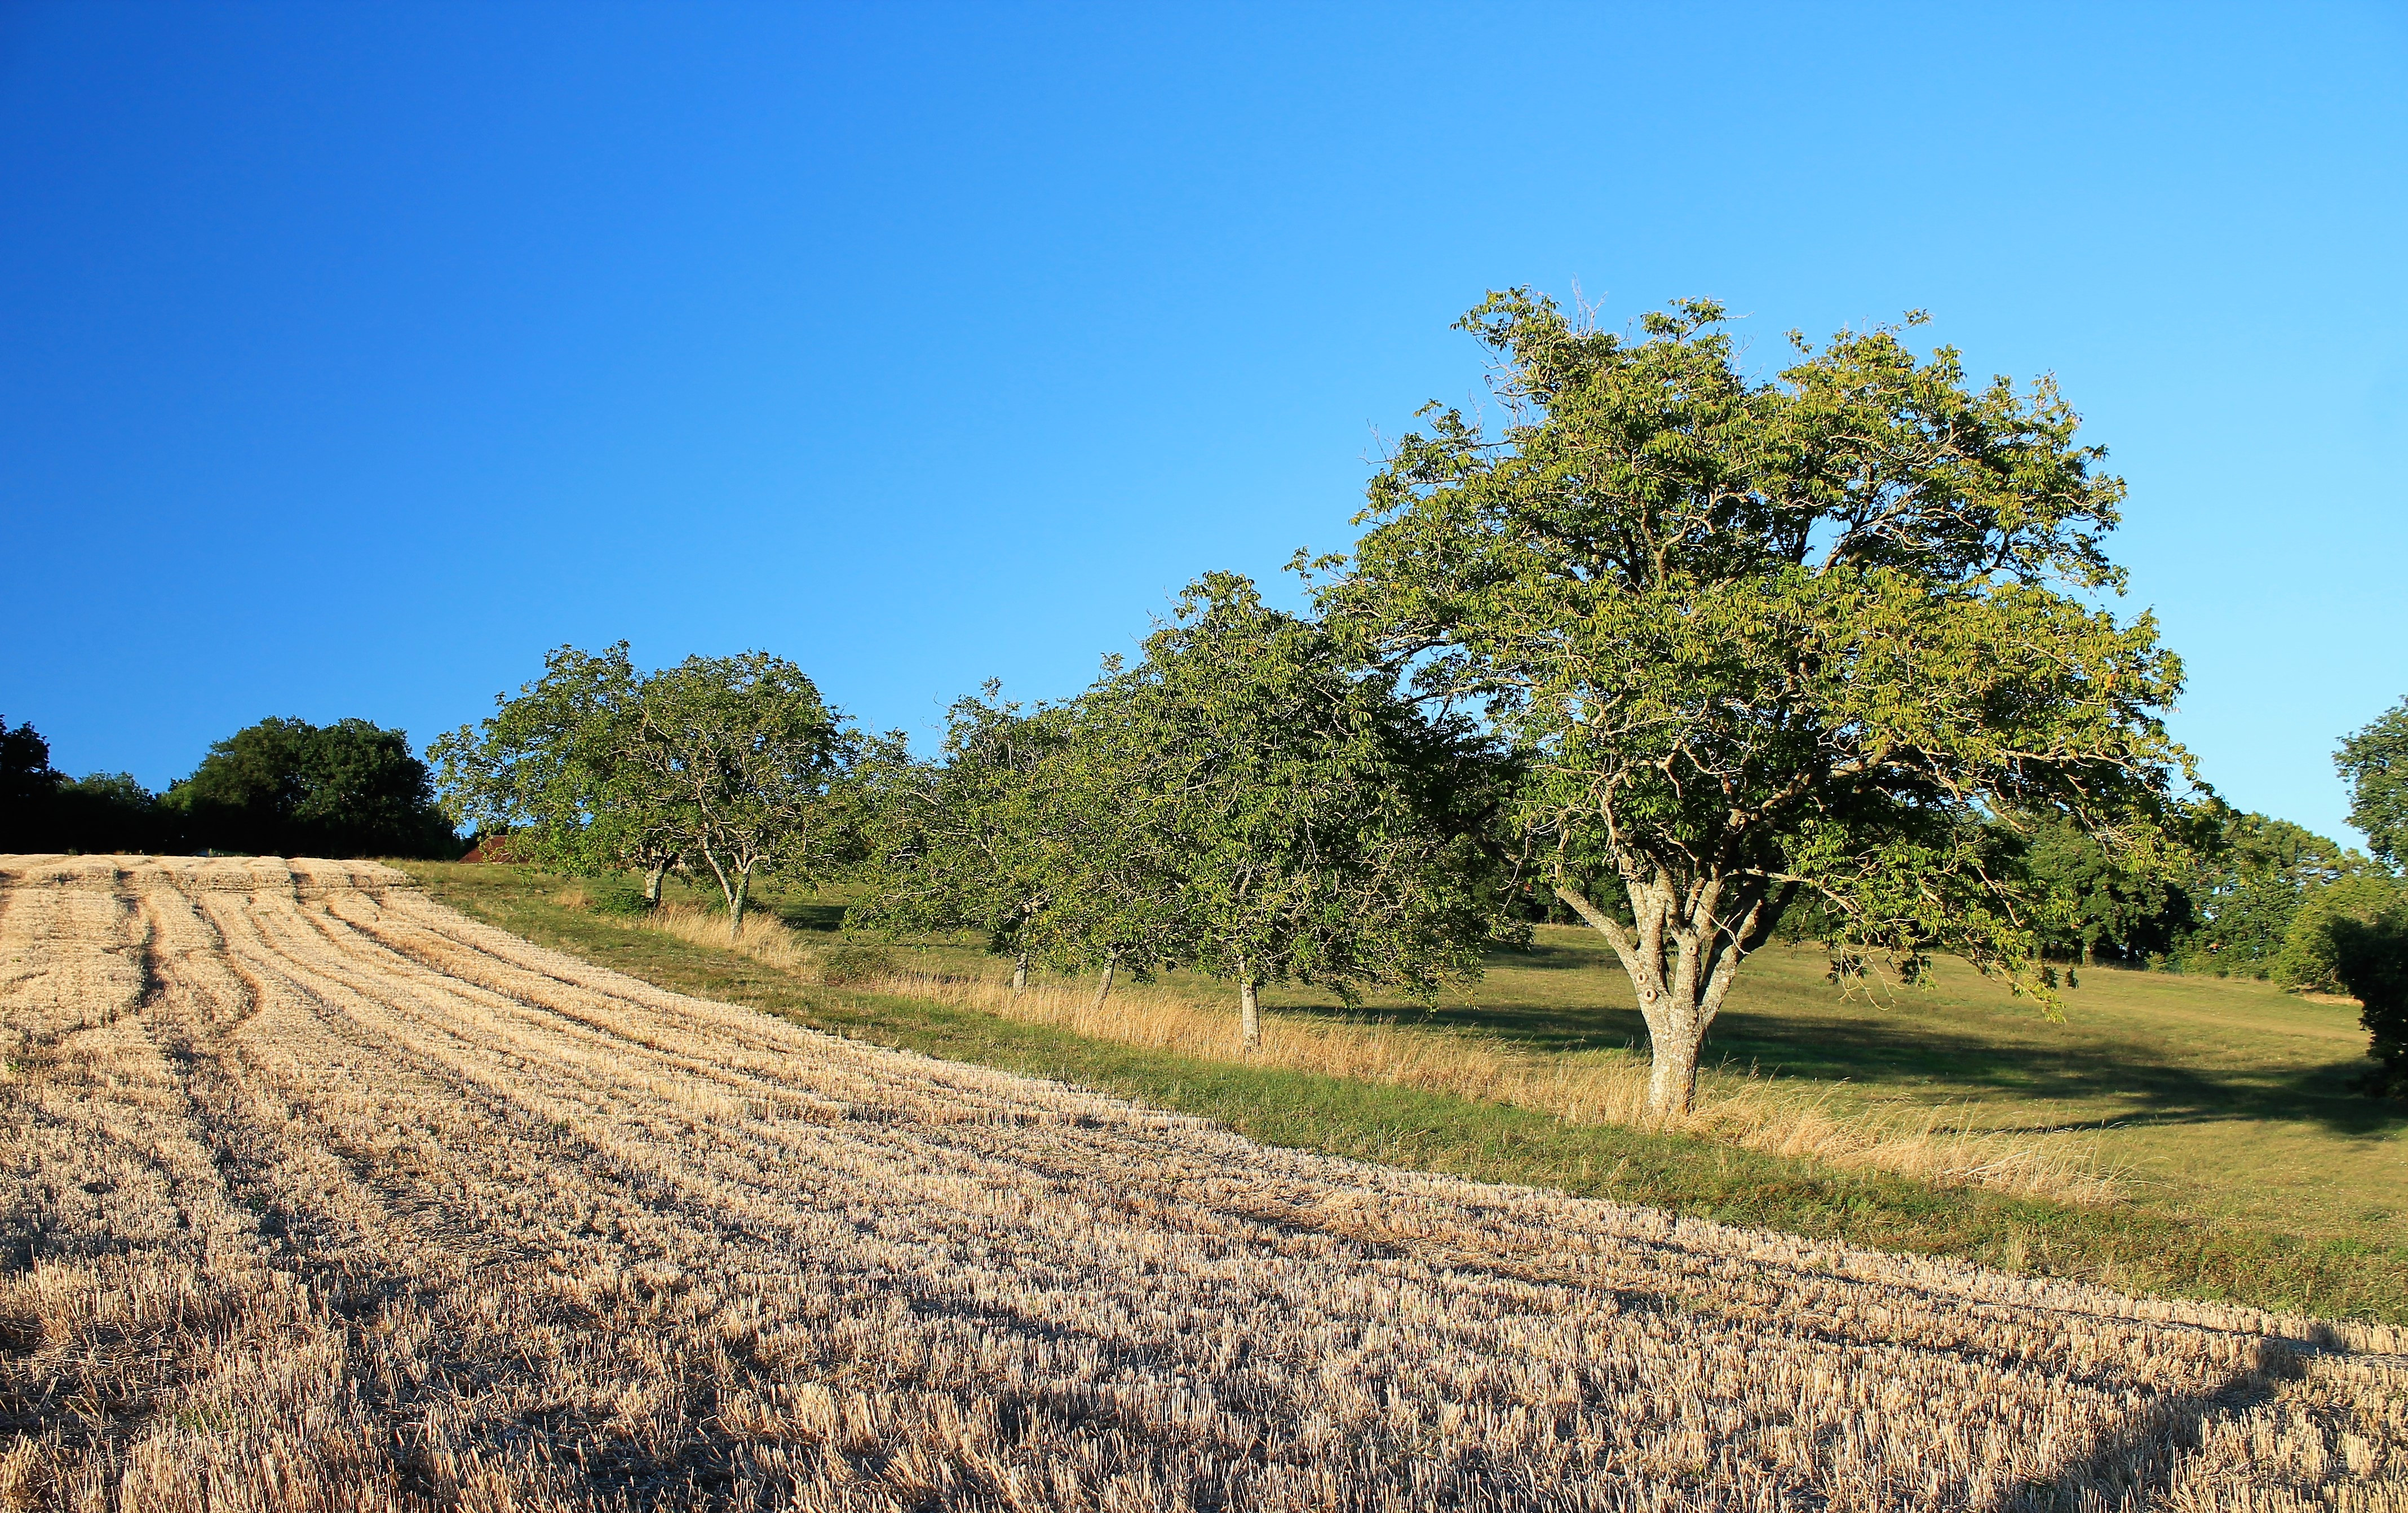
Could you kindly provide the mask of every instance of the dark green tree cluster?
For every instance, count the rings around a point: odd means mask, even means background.
[[[2335,884],[2384,873],[2379,864],[2302,827],[2258,814],[2235,811],[2209,793],[2180,805],[2168,832],[2177,843],[2147,858],[2145,866],[2114,856],[2080,829],[2044,818],[2015,827],[1996,825],[1992,865],[2014,872],[2041,903],[2035,931],[2043,955],[2057,960],[2157,967],[2225,976],[2284,977],[2286,944],[2302,906]]]
[[[2408,699],[2343,742],[2335,761],[2352,791],[2351,821],[2370,836],[2372,857],[2287,821],[2233,810],[2210,795],[2184,806],[2185,845],[2156,867],[2139,870],[2107,856],[2085,835],[2043,825],[2003,840],[1998,864],[2019,871],[2046,902],[2042,947],[2063,956],[2168,966],[2185,972],[2269,979],[2301,993],[2344,995],[2358,999],[2378,1069],[2366,1082],[2373,1092],[2408,1095],[2408,880],[2401,876],[2402,837],[2408,834],[2400,773],[2408,770]]]
[[[48,745],[30,725],[0,728],[0,850],[29,852],[134,852],[198,851],[337,857],[379,856],[447,857],[458,854],[457,837],[434,803],[427,769],[412,755],[405,733],[351,718],[320,728],[299,719],[269,718],[214,744],[193,774],[155,796],[129,775],[98,773],[74,780],[50,768]]]
[[[2353,794],[2349,820],[2368,836],[2372,850],[2387,872],[2367,869],[2336,881],[2303,905],[2286,935],[2284,967],[2289,977],[2307,986],[2337,987],[2358,1000],[2376,1067],[2366,1082],[2372,1091],[2408,1098],[2408,884],[2400,875],[2408,863],[2408,697],[2343,742],[2334,760]]]
[[[811,886],[857,850],[862,782],[899,738],[866,739],[822,699],[814,683],[791,662],[757,651],[729,657],[695,657],[646,675],[635,670],[623,641],[597,656],[564,646],[547,656],[544,675],[514,695],[497,695],[494,715],[440,737],[432,746],[446,813],[456,822],[508,840],[522,859],[580,874],[631,868],[645,874],[647,901],[657,903],[662,875],[674,865],[710,875],[722,889],[733,936],[739,933],[754,883],[770,874]]]
[[[50,767],[49,743],[29,722],[11,728],[0,719],[0,852],[156,852],[176,847],[181,838],[150,792],[128,774],[93,773],[78,780]]]
[[[2287,944],[2304,905],[2335,886],[2382,875],[2381,867],[2361,855],[2292,823],[2209,802],[2200,808],[2204,829],[2183,885],[2198,921],[2176,946],[2179,964],[2187,972],[2290,980],[2286,962]]]
[[[2012,875],[2035,901],[2032,929],[2042,958],[2086,966],[2101,961],[2128,966],[2171,965],[2199,921],[2185,882],[2194,864],[2192,854],[2181,844],[2155,853],[2142,866],[2060,814],[2044,813],[1990,826],[1996,853],[1990,864]],[[2200,837],[2196,814],[2178,814],[2172,836],[2179,843]]]
[[[435,803],[427,768],[412,754],[406,734],[354,718],[319,727],[298,719],[269,718],[215,744],[193,775],[170,788],[160,805],[179,817],[184,834],[201,848],[265,855],[342,857],[389,856],[450,857],[459,851],[455,833]]]

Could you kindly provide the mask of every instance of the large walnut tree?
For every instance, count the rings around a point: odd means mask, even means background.
[[[2051,383],[1969,385],[1954,351],[1917,360],[1891,328],[1841,334],[1766,380],[1746,373],[1716,305],[1691,301],[1646,317],[1635,339],[1598,329],[1525,290],[1493,295],[1462,323],[1493,353],[1498,427],[1432,406],[1371,483],[1366,535],[1322,606],[1410,672],[1423,697],[1476,703],[1525,761],[1512,836],[1552,889],[1613,945],[1651,1033],[1656,1106],[1682,1112],[1693,1098],[1700,1045],[1746,955],[1764,943],[1784,908],[1810,902],[1844,973],[1885,954],[1914,973],[1933,950],[1949,950],[2049,999],[2033,930],[2044,903],[1985,862],[1985,825],[2052,815],[2143,859],[2157,843],[2171,778],[2186,760],[2160,724],[2182,675],[2147,613],[2121,621],[2105,606],[2123,580],[2100,549],[2123,492]]]

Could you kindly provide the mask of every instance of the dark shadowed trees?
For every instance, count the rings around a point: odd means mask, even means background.
[[[49,850],[49,806],[63,776],[50,767],[49,743],[28,721],[12,728],[0,717],[0,851],[20,852]]]
[[[52,831],[47,849],[103,853],[151,853],[182,848],[183,835],[179,827],[156,796],[129,773],[93,772],[78,779],[62,779],[50,799]]]
[[[457,837],[435,801],[429,771],[411,752],[405,733],[351,718],[322,727],[298,719],[270,717],[216,743],[192,776],[173,785],[161,803],[179,817],[189,843],[208,849],[256,854],[339,857],[387,856],[447,857],[458,854]]]
[[[2408,909],[2395,900],[2392,905],[2365,915],[2339,915],[2330,919],[2326,930],[2335,973],[2344,989],[2361,1002],[2361,1022],[2370,1034],[2369,1055],[2377,1064],[2362,1085],[2368,1092],[2408,1098]]]
[[[2082,827],[2050,812],[1992,828],[1999,853],[1989,864],[2015,874],[2017,886],[2036,901],[2033,929],[2041,950],[2052,959],[2070,960],[2087,966],[2098,960],[2130,965],[2170,960],[2199,921],[2186,882],[2198,864],[2187,847],[2151,857],[2147,867],[2136,867]],[[2205,827],[2186,827],[2192,840],[2212,840]]]

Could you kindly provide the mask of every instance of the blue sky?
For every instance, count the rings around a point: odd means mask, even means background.
[[[547,646],[628,639],[645,664],[759,646],[794,657],[866,722],[931,731],[945,702],[992,675],[1028,698],[1073,692],[1196,572],[1225,566],[1270,578],[1297,547],[1343,548],[1371,455],[1424,399],[1473,396],[1479,353],[1449,323],[1491,286],[1584,292],[1612,324],[1678,295],[1723,298],[1769,367],[1791,325],[1820,333],[1926,307],[1977,374],[2054,371],[2133,490],[2115,551],[2191,670],[2176,728],[2232,800],[2339,831],[2333,741],[2408,692],[2407,554],[2408,22],[2397,7],[0,7],[0,716],[36,724],[67,771],[128,770],[155,787],[190,770],[208,742],[264,715],[365,716],[427,740],[534,673]]]

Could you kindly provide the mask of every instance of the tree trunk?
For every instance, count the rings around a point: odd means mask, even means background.
[[[657,908],[661,901],[661,892],[667,863],[661,862],[648,870],[644,889],[644,896],[647,907]]]
[[[1649,1105],[1654,1113],[1684,1117],[1692,1109],[1703,1039],[1728,992],[1742,957],[1761,944],[1781,912],[1761,890],[1740,897],[1747,906],[1734,918],[1715,915],[1724,886],[1718,879],[1680,891],[1660,872],[1654,881],[1630,883],[1636,925],[1626,927],[1570,886],[1558,884],[1555,893],[1585,922],[1608,939],[1629,977],[1649,1035],[1651,1061]]]
[[[730,940],[732,944],[738,940],[746,892],[749,888],[749,866],[741,871],[733,878],[715,854],[707,845],[702,852],[715,877],[720,882],[730,918]]]
[[[1240,998],[1241,1044],[1246,1050],[1253,1051],[1260,1046],[1260,1019],[1256,983],[1241,959],[1240,966]]]
[[[1104,1006],[1112,988],[1117,964],[1116,957],[1108,957],[1102,971],[1100,982],[1091,1006],[1091,1012],[1100,1011]]]
[[[1016,958],[1011,982],[1011,992],[1016,999],[1026,989],[1029,969],[1029,957],[1027,951],[1022,951]]]
[[[1655,1112],[1684,1115],[1693,1107],[1698,1067],[1702,1042],[1702,1030],[1691,1034],[1659,1032],[1655,1024],[1650,1022],[1651,1064],[1649,1085],[1649,1106]]]

